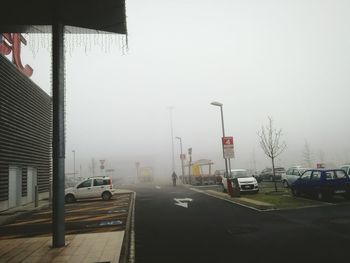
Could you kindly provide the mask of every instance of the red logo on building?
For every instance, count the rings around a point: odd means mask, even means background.
[[[27,43],[24,37],[19,33],[4,33],[0,34],[0,54],[5,55],[9,55],[12,51],[12,61],[20,71],[24,74],[29,77],[32,76],[33,70],[29,65],[27,65],[23,66],[21,59],[21,44],[22,42],[25,46]]]

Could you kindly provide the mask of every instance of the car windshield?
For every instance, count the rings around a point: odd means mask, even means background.
[[[231,171],[232,178],[241,178],[250,177],[250,176],[246,170],[242,170],[240,171]]]

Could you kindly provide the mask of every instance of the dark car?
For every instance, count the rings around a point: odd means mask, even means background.
[[[291,189],[293,196],[307,195],[308,196],[315,197],[322,200],[330,199],[334,195],[343,195],[345,198],[350,199],[350,181],[349,177],[344,170],[338,169],[327,170],[317,169],[311,169],[304,172],[299,179],[298,179],[291,185]]]
[[[272,168],[264,168],[266,169],[262,170],[258,177],[259,177],[259,181],[265,181],[263,180],[273,181],[273,175]],[[281,180],[282,174],[285,173],[285,169],[282,167],[275,167],[275,180]]]

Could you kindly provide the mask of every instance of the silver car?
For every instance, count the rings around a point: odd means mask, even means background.
[[[299,166],[293,166],[286,171],[286,173],[282,174],[282,183],[285,188],[287,188],[291,186],[293,182],[294,182],[307,170],[311,168],[306,168]]]
[[[349,177],[350,177],[350,164],[346,164],[344,165],[343,165],[339,168],[343,170],[344,170]]]

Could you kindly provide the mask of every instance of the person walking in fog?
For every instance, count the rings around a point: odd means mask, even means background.
[[[173,184],[174,188],[176,185],[176,181],[178,177],[177,176],[175,172],[173,172],[172,177]]]

